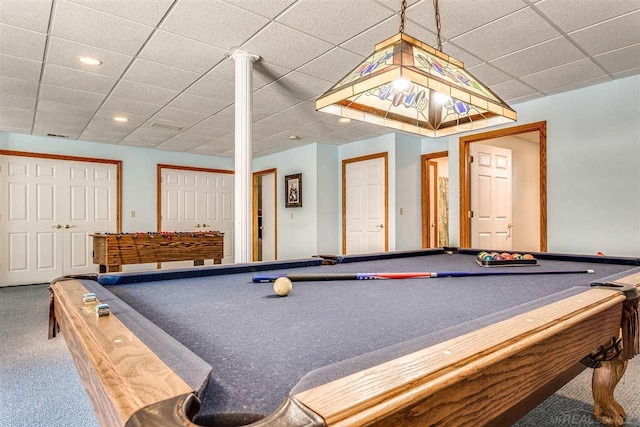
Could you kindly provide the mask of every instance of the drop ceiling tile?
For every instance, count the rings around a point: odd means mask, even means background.
[[[95,113],[95,109],[91,108],[87,108],[51,101],[44,99],[39,99],[37,107],[38,112],[53,114],[62,114],[71,117],[75,117],[88,120],[92,118]]]
[[[26,29],[42,33],[46,33],[48,27],[52,0],[31,0],[26,6],[24,0],[2,0],[0,6],[1,11],[0,16],[0,23],[7,24]]]
[[[362,124],[363,122],[357,120],[353,120],[346,122],[340,122],[341,117],[335,115],[331,115],[327,114],[325,117],[320,120],[316,120],[320,123],[328,124],[336,126],[340,128],[347,128],[355,126]]]
[[[197,147],[189,151],[194,154],[207,155],[217,155],[229,149],[214,142],[214,143],[206,144],[202,146]]]
[[[226,51],[211,45],[163,31],[157,31],[139,55],[140,58],[186,70],[202,73],[208,71],[224,57]]]
[[[84,132],[77,138],[80,140],[103,143],[118,144],[127,134],[112,132],[97,132],[90,129],[85,129]]]
[[[398,33],[400,22],[399,17],[393,16],[370,29],[359,34],[348,40],[339,46],[343,48],[360,55],[367,57],[373,53],[375,45]],[[436,35],[430,31],[410,20],[405,20],[405,33],[417,39],[429,44],[435,43]]]
[[[355,127],[346,128],[333,131],[325,134],[324,136],[331,138],[336,138],[348,140],[361,139],[366,135],[371,134],[367,130],[359,129]]]
[[[191,126],[209,117],[209,114],[204,114],[198,113],[191,111],[182,110],[175,108],[166,107],[154,115],[153,120],[169,121],[179,123],[186,127]]]
[[[29,110],[16,109],[14,108],[0,107],[0,126],[23,128],[30,128],[33,121],[34,112]]]
[[[123,132],[126,128],[130,132],[139,126],[145,123],[149,118],[149,116],[140,116],[132,114],[125,114],[117,112],[104,110],[100,109],[93,118],[92,123],[100,122],[106,127],[104,128],[110,127],[114,129],[121,129]],[[128,122],[118,122],[113,119],[117,116],[123,116],[127,118]]]
[[[161,105],[165,105],[178,95],[181,92],[177,91],[148,85],[125,80],[121,80],[112,92],[112,96],[144,102],[151,104]]]
[[[52,64],[83,71],[115,78],[119,78],[133,59],[133,56],[125,55],[70,41],[54,37],[50,37],[47,58],[47,62]],[[96,58],[102,61],[101,66],[92,66],[84,64],[78,61],[77,57],[86,56]]]
[[[286,130],[288,128],[268,126],[264,124],[258,123],[253,123],[253,132],[257,134],[262,136],[267,137],[280,133]]]
[[[377,0],[379,4],[380,3],[391,9],[396,12],[400,12],[400,3],[396,0]],[[410,6],[422,0],[408,0],[406,5]]]
[[[262,89],[254,93],[253,98],[254,107],[274,113],[300,103],[299,99],[283,95]]]
[[[497,94],[500,98],[504,100],[517,98],[533,94],[538,92],[538,91],[517,80],[510,80],[510,81],[498,84],[490,87],[491,90]]]
[[[546,92],[553,89],[588,80],[603,76],[606,73],[600,69],[594,62],[589,59],[584,59],[568,64],[522,77],[521,80],[532,86],[542,92]]]
[[[484,60],[490,60],[556,37],[560,35],[550,24],[529,8],[526,8],[491,23],[485,26],[467,33],[451,40],[457,45]]]
[[[569,85],[556,88],[547,92],[547,95],[551,95],[572,90],[574,90],[601,83],[607,82],[613,80],[609,76],[605,75],[605,76],[598,77],[593,79],[583,81],[578,83],[574,83]]]
[[[203,97],[187,93],[182,93],[168,105],[169,107],[178,108],[178,109],[192,111],[208,115],[214,114],[226,107],[230,105],[229,102],[221,101],[205,97]]]
[[[287,115],[313,120],[319,120],[323,118],[330,117],[331,115],[324,113],[316,111],[315,106],[315,102],[311,101],[305,101],[307,102],[300,103],[292,107],[286,109],[281,112]]]
[[[73,127],[79,128],[83,128],[89,123],[89,118],[80,118],[58,113],[52,113],[42,112],[38,111],[36,115],[36,121],[43,123],[56,124]]]
[[[39,33],[7,25],[0,24],[0,53],[38,61],[42,61],[44,56],[44,52],[46,40],[46,35]]]
[[[152,26],[156,26],[168,10],[174,0],[155,0],[151,1],[139,0],[72,0],[70,1],[111,14],[147,25]]]
[[[46,85],[42,84],[40,94],[40,99],[42,99],[89,108],[97,109],[107,96],[99,94],[55,86]]]
[[[441,33],[443,37],[450,39],[489,23],[525,7],[525,3],[520,0],[474,0],[472,4],[465,0],[448,0],[439,3],[441,22]],[[410,19],[419,19],[428,30],[436,32],[435,13],[432,1],[423,1],[407,9],[406,16]]]
[[[564,37],[559,37],[554,39],[522,50],[494,60],[489,63],[516,77],[523,76],[585,58],[584,54]]]
[[[156,121],[154,120],[150,120],[142,126],[135,130],[132,134],[143,137],[150,137],[150,138],[167,140],[181,132],[180,130],[175,130],[163,128],[153,127],[150,125]]]
[[[536,3],[535,7],[541,11],[565,32],[570,32],[623,14],[640,8],[640,3],[636,0],[601,0],[595,1],[573,0],[546,0],[541,2]]]
[[[226,130],[230,132],[234,131],[234,120],[232,119],[217,116],[213,116],[199,124],[201,126],[214,128],[219,129]]]
[[[364,57],[338,47],[337,47],[297,69],[297,71],[314,77],[334,82],[340,81],[346,75],[360,63],[364,60]]]
[[[9,77],[32,81],[39,82],[42,63],[38,61],[29,60],[22,58],[6,55],[0,55],[0,75],[7,77]]]
[[[182,91],[200,77],[200,74],[140,59],[136,59],[131,67],[124,76],[125,80],[178,91]]]
[[[342,2],[338,8],[334,0],[301,0],[276,19],[277,21],[310,35],[330,42],[334,44],[339,44],[383,21],[394,14],[391,10],[369,0],[351,0],[347,2]]]
[[[218,129],[203,126],[199,125],[196,125],[182,133],[184,134],[193,135],[205,137],[208,137],[210,140],[218,138],[228,133],[228,130]]]
[[[262,27],[268,23],[268,19],[222,2],[218,0],[203,1],[199,0],[181,0],[172,10],[161,26],[162,29],[220,47],[224,49],[230,49],[241,44]]]
[[[205,137],[182,133],[168,140],[161,144],[158,148],[164,148],[164,146],[178,146],[184,149],[181,151],[186,151],[195,147],[211,142],[214,138]]]
[[[443,42],[443,52],[456,59],[463,62],[465,68],[469,68],[479,64],[483,62],[482,60],[471,54],[467,52],[452,42]]]
[[[91,92],[101,94],[108,94],[116,82],[114,78],[89,73],[82,71],[72,69],[49,64],[45,64],[44,75],[42,82],[46,84]]]
[[[640,43],[631,46],[599,55],[593,58],[606,68],[612,74],[634,69],[640,67]]]
[[[263,61],[258,61],[254,64],[253,81],[252,88],[256,90],[291,72],[289,69],[272,64],[267,63]]]
[[[34,98],[37,96],[38,88],[38,83],[36,82],[29,81],[0,76],[0,93],[8,95],[13,95],[25,97],[30,97]]]
[[[310,119],[301,118],[282,114],[275,114],[271,116],[254,123],[283,129],[287,129],[298,126],[302,125],[311,121]]]
[[[315,137],[315,136],[343,129],[342,127],[316,121],[316,122],[309,123],[292,129],[295,135],[297,135],[304,139],[304,138]]]
[[[594,55],[640,43],[640,10],[572,33],[571,32],[570,37],[589,53]]]
[[[111,111],[121,113],[127,113],[142,116],[150,116],[157,112],[160,108],[160,106],[137,101],[110,96],[102,106],[103,110]]]
[[[469,72],[483,83],[489,86],[507,81],[512,79],[512,77],[492,66],[485,63],[468,69]]]
[[[68,126],[53,124],[40,122],[36,122],[33,129],[33,134],[38,134],[46,136],[47,134],[64,135],[69,137],[69,139],[76,139],[81,134],[84,129],[83,125],[80,127]]]
[[[146,136],[142,136],[133,134],[130,134],[121,141],[118,145],[132,146],[150,148],[154,147],[166,140],[163,138],[154,138]]]
[[[233,82],[235,81],[235,69],[234,62],[231,58],[227,58],[214,67],[207,75],[218,79],[225,80]]]
[[[275,22],[271,22],[253,38],[248,42],[242,46],[243,50],[258,54],[264,61],[290,69],[294,69],[302,65],[329,50],[332,46],[326,42]],[[274,40],[279,41],[274,44]]]
[[[273,18],[279,14],[296,1],[294,0],[271,0],[267,1],[245,0],[226,0],[226,3],[236,6],[256,14],[261,15],[269,19]]]
[[[4,126],[0,125],[0,131],[10,133],[31,134],[31,127],[25,128],[6,126]]]
[[[27,110],[34,110],[35,108],[36,99],[34,98],[3,94],[0,94],[0,106],[3,107],[13,108]]]
[[[302,100],[318,96],[330,88],[334,83],[296,72],[293,72],[267,85],[262,89]]]
[[[196,95],[229,102],[234,102],[235,96],[235,92],[234,83],[224,80],[217,79],[212,77],[205,76],[189,88],[186,92]]]
[[[54,36],[129,55],[135,55],[139,50],[152,32],[154,28],[108,14],[63,0],[59,0],[56,7],[54,23],[51,33]]]
[[[640,67],[638,68],[636,68],[614,74],[614,78],[616,78],[617,79],[635,75],[638,74],[640,74]]]

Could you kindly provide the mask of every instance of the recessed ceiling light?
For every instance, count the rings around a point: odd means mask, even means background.
[[[300,138],[300,137],[296,135],[293,135],[289,136],[289,139],[292,140],[299,140]]]
[[[85,56],[81,56],[77,58],[78,61],[86,65],[97,66],[101,65],[102,61],[96,58]]]
[[[128,122],[128,118],[123,116],[115,116],[113,119],[118,122]]]
[[[338,120],[341,123],[347,123],[351,122],[351,119],[349,118],[343,117]]]

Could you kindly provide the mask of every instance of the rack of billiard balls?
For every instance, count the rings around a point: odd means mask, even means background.
[[[499,266],[524,266],[537,265],[537,260],[532,254],[509,253],[505,252],[501,253],[497,252],[489,252],[483,251],[478,254],[476,261],[478,264],[484,267]]]

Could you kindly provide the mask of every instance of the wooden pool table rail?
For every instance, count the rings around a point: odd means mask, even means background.
[[[624,296],[618,292],[602,289],[591,289],[579,294],[331,382],[298,393],[286,399],[281,408],[258,425],[301,425],[359,426],[364,425],[399,425],[406,426],[432,424],[450,425],[491,424],[501,420],[515,420],[539,403],[582,370],[577,364],[583,357],[619,336]],[[187,415],[195,410],[183,407],[193,391],[114,316],[107,320],[84,313],[82,300],[83,288],[75,279],[54,283],[51,288],[56,320],[64,334],[100,422],[104,425],[144,425],[137,422],[152,417],[162,420],[161,425],[193,425]],[[612,399],[614,388],[623,372],[626,361],[605,362],[594,374],[594,393]],[[596,414],[610,425],[621,425],[624,418],[623,410],[614,400],[596,404]],[[640,273],[617,280],[640,287]],[[114,346],[114,340],[125,338],[126,346]]]

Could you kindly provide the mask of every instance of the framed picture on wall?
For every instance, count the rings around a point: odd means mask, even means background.
[[[285,176],[285,207],[288,208],[302,207],[302,173]]]

